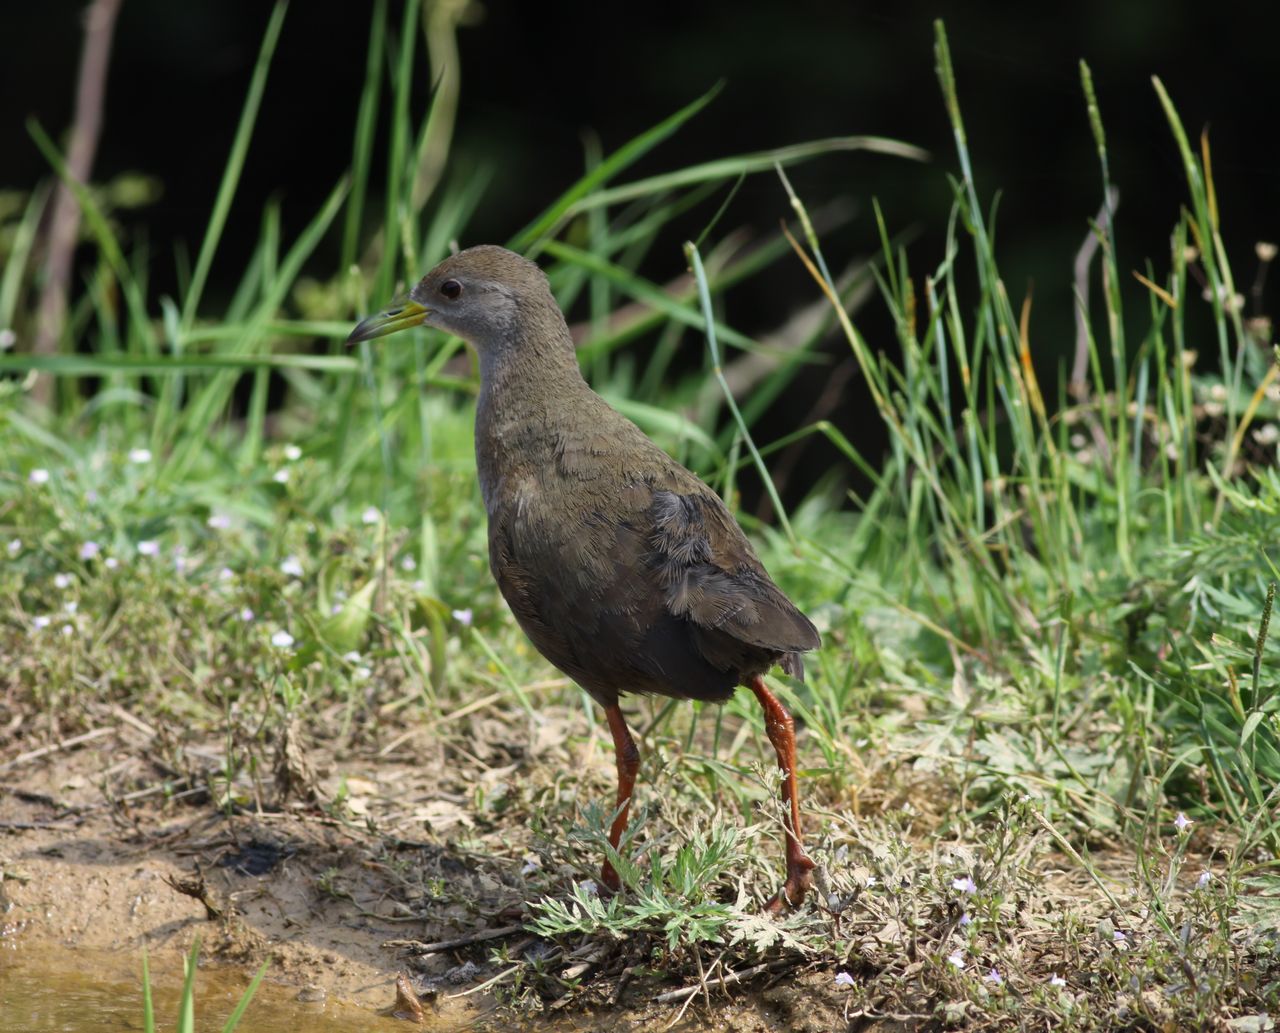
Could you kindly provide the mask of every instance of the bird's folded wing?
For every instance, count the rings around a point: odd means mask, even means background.
[[[750,545],[719,498],[707,488],[686,493],[661,490],[654,492],[649,512],[652,528],[649,536],[650,562],[663,589],[667,611],[709,631],[718,631],[747,644],[781,652],[803,652],[820,644],[815,627],[772,583]]]

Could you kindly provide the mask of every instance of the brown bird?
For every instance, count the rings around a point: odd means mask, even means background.
[[[813,864],[803,849],[796,782],[794,721],[761,677],[775,664],[798,679],[804,673],[800,654],[820,645],[815,626],[777,589],[720,497],[590,389],[581,374],[568,327],[542,271],[532,262],[497,246],[476,246],[444,260],[414,287],[403,302],[358,324],[348,341],[364,341],[423,323],[471,342],[479,355],[481,384],[476,417],[476,465],[487,515],[491,571],[517,620],[539,651],[603,705],[615,746],[618,780],[615,815],[608,839],[616,850],[626,825],[640,756],[618,703],[623,691],[723,703],[742,684],[752,690],[764,709],[766,729],[784,777],[782,795],[786,813],[786,883],[767,905],[771,912],[800,903],[811,883]],[[607,858],[600,878],[617,891],[618,876]]]

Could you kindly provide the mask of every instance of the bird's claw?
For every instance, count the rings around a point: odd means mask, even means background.
[[[787,878],[783,886],[765,905],[766,912],[775,916],[800,905],[813,885],[813,871],[817,865],[806,855],[800,854],[797,858],[789,860]]]

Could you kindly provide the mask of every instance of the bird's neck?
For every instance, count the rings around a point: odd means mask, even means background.
[[[526,466],[545,464],[557,445],[552,430],[559,414],[574,413],[592,393],[582,376],[572,340],[560,310],[549,295],[545,302],[525,309],[509,337],[493,346],[479,348],[481,380],[476,419],[476,457],[482,491],[488,505],[501,479]]]

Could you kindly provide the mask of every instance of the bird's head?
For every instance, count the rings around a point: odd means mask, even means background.
[[[372,339],[424,324],[451,333],[473,344],[481,354],[498,349],[513,339],[531,307],[554,304],[545,275],[534,263],[504,248],[484,244],[448,257],[428,273],[407,295],[385,310],[360,322],[348,337],[348,344]]]

